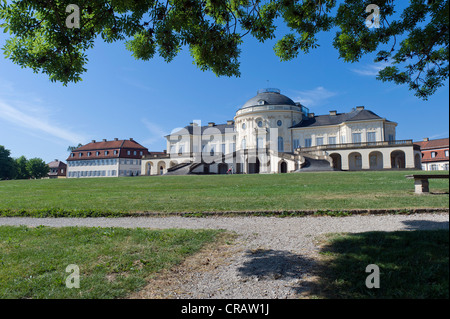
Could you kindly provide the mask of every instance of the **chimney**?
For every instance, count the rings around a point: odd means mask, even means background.
[[[423,138],[423,141],[428,142],[429,140],[428,136],[427,138]]]
[[[356,109],[358,111],[364,110],[364,106],[357,106]]]
[[[215,123],[214,122],[210,122],[209,121],[208,126],[211,127],[215,126]]]
[[[108,139],[103,139],[103,142],[106,142],[107,140]]]
[[[190,126],[198,126],[198,123],[194,122],[192,122],[191,121]]]
[[[309,113],[308,116],[310,118],[314,118],[315,114],[313,113]]]
[[[56,162],[58,162],[58,159],[53,160]]]
[[[134,141],[133,138],[128,139],[131,141]]]
[[[114,138],[114,141],[118,141],[118,138]]]
[[[337,113],[337,111],[335,110],[329,111],[329,114],[332,115],[336,115]]]
[[[96,140],[92,140],[92,143],[96,143]]]
[[[234,121],[232,120],[228,120],[227,123],[227,125],[233,125],[234,123]]]

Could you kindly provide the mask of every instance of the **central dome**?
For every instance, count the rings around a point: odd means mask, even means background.
[[[256,96],[248,100],[242,107],[243,108],[254,106],[265,105],[289,105],[296,106],[295,102],[286,96],[281,94],[279,89],[268,88],[266,89],[262,89],[258,91]]]

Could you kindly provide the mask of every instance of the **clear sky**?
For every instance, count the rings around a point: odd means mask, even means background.
[[[273,52],[274,41],[267,41],[263,45],[250,37],[245,37],[241,55],[241,78],[216,77],[212,72],[203,72],[194,65],[186,47],[169,65],[158,57],[146,62],[135,60],[122,42],[108,44],[98,41],[93,49],[88,52],[89,63],[82,82],[65,87],[61,84],[50,82],[47,75],[33,73],[30,69],[22,69],[0,55],[0,144],[10,150],[14,158],[24,155],[28,158],[39,157],[48,162],[56,159],[65,160],[69,154],[66,149],[70,145],[85,144],[92,140],[133,138],[151,151],[163,151],[166,147],[164,136],[176,128],[183,127],[195,120],[201,120],[204,125],[208,122],[223,123],[233,118],[237,109],[256,94],[259,88],[274,87],[295,101],[301,102],[317,115],[327,114],[330,109],[348,113],[355,106],[363,105],[380,116],[397,123],[397,139],[411,139],[417,142],[425,137],[433,138],[449,137],[449,101],[448,82],[427,101],[420,100],[406,87],[375,80],[379,66],[373,63],[374,55],[367,56],[358,63],[350,64],[339,59],[337,50],[332,47],[332,34],[321,34],[320,47],[289,62],[280,62]],[[0,48],[9,36],[0,32]],[[279,34],[284,34],[281,28]]]

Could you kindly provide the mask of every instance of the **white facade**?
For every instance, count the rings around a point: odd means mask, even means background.
[[[360,106],[347,113],[332,111],[328,114],[316,116],[300,103],[295,103],[276,89],[259,90],[257,95],[245,103],[236,113],[233,121],[229,121],[225,124],[210,123],[206,127],[194,122],[166,137],[168,154],[143,158],[141,174],[149,175],[203,173],[223,174],[227,172],[240,173],[282,173],[315,169],[356,170],[383,169],[420,168],[420,151],[414,148],[412,140],[396,141],[396,123],[387,120]]]

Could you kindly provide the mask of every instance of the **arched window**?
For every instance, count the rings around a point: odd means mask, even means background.
[[[278,152],[284,152],[284,142],[283,137],[279,136],[278,139]]]

